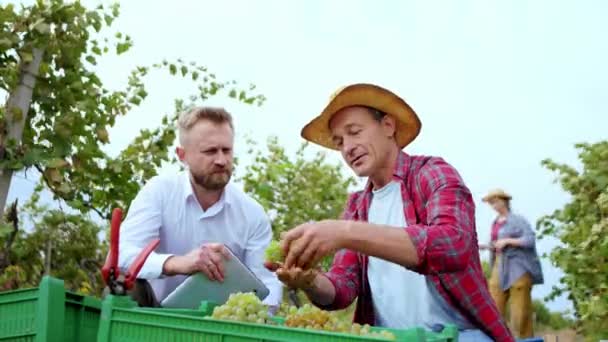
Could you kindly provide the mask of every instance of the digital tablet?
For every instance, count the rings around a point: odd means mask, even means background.
[[[231,252],[229,248],[226,248],[230,256],[229,260],[223,260],[225,268],[223,282],[209,280],[203,273],[196,273],[189,276],[171,293],[161,302],[161,307],[174,308],[197,309],[200,305],[201,301],[205,300],[220,305],[225,303],[231,294],[241,292],[252,292],[261,300],[265,299],[269,294],[269,290],[255,275],[250,269],[246,266]]]

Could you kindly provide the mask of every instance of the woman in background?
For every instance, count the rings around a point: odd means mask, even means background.
[[[535,244],[535,235],[528,221],[523,217],[511,212],[511,196],[503,190],[498,189],[489,192],[482,200],[487,203],[497,212],[497,216],[493,222],[491,230],[491,240],[489,245],[482,245],[479,249],[488,249],[491,253],[490,265],[491,273],[489,284],[489,290],[496,303],[498,308],[506,321],[505,310],[508,301],[511,319],[510,324],[515,336],[519,338],[528,338],[533,336],[533,311],[531,293],[533,284],[543,284],[543,275]]]

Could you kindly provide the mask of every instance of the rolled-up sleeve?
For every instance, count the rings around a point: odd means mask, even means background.
[[[340,310],[349,306],[358,296],[360,287],[359,280],[361,271],[357,253],[349,250],[341,250],[336,253],[333,263],[329,271],[324,274],[334,286],[335,290],[335,297],[333,303],[325,305],[314,304],[326,310]]]
[[[535,235],[529,222],[523,217],[517,217],[517,224],[521,230],[521,237],[519,238],[520,242],[520,246],[524,248],[535,248]]]
[[[159,233],[162,223],[162,202],[163,198],[162,187],[153,177],[140,191],[131,204],[127,216],[121,225],[119,247],[119,266],[122,271],[126,271],[131,265],[144,247],[154,239],[159,237]],[[160,254],[153,251],[146,260],[138,275],[138,278],[149,279],[153,279],[161,277],[164,263],[173,254]]]
[[[403,228],[409,235],[416,249],[419,263],[413,270],[423,274],[427,274],[459,271],[464,269],[469,262],[473,250],[476,246],[475,235],[474,203],[470,192],[455,169],[441,158],[433,158],[422,167],[414,180],[417,192],[421,194],[422,208],[425,214],[423,222]]]

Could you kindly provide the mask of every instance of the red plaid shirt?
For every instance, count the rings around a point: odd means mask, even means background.
[[[456,170],[442,159],[434,157],[412,156],[400,152],[393,174],[393,179],[401,183],[401,190],[404,206],[404,212],[407,222],[415,222],[404,229],[415,245],[420,263],[413,270],[429,277],[439,293],[450,305],[480,329],[497,341],[515,341],[505,324],[489,293],[480,262],[475,225],[474,204],[471,194]],[[375,324],[374,312],[367,274],[368,256],[349,250],[342,250],[336,254],[331,269],[325,274],[334,285],[336,290],[335,302],[324,308],[329,310],[346,308],[358,297],[354,320],[361,324]],[[366,221],[371,200],[371,183],[367,183],[365,190],[354,193],[349,198],[343,219]]]

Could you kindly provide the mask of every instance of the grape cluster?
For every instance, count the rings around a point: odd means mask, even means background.
[[[369,325],[352,324],[340,319],[335,315],[330,312],[320,309],[308,303],[299,308],[282,302],[279,310],[278,315],[285,317],[285,326],[295,328],[301,328],[312,329],[351,334],[362,336],[378,337],[389,340],[397,340],[394,334],[386,330],[378,331],[372,331]],[[239,293],[231,294],[225,304],[215,307],[211,318],[263,324],[273,324],[273,322],[269,317],[267,308],[253,292],[247,293]]]
[[[266,323],[268,316],[267,308],[254,293],[251,292],[247,293],[239,293],[231,294],[225,304],[215,307],[212,314],[212,318],[255,323]]]
[[[265,249],[266,260],[272,262],[283,262],[284,260],[284,256],[282,251],[280,247],[280,243],[276,240],[272,240],[266,250]]]
[[[297,328],[302,328],[322,330],[335,332],[346,333],[363,336],[379,337],[390,340],[397,340],[394,334],[386,330],[378,331],[371,331],[369,324],[361,325],[356,323],[352,324],[340,320],[329,312],[313,306],[309,304],[305,304],[299,309],[294,306],[289,307],[286,317],[285,326]]]
[[[297,308],[296,307],[291,305],[284,301],[280,304],[278,311],[276,313],[277,316],[282,317],[287,317],[287,316],[290,312],[290,310],[297,310]]]

